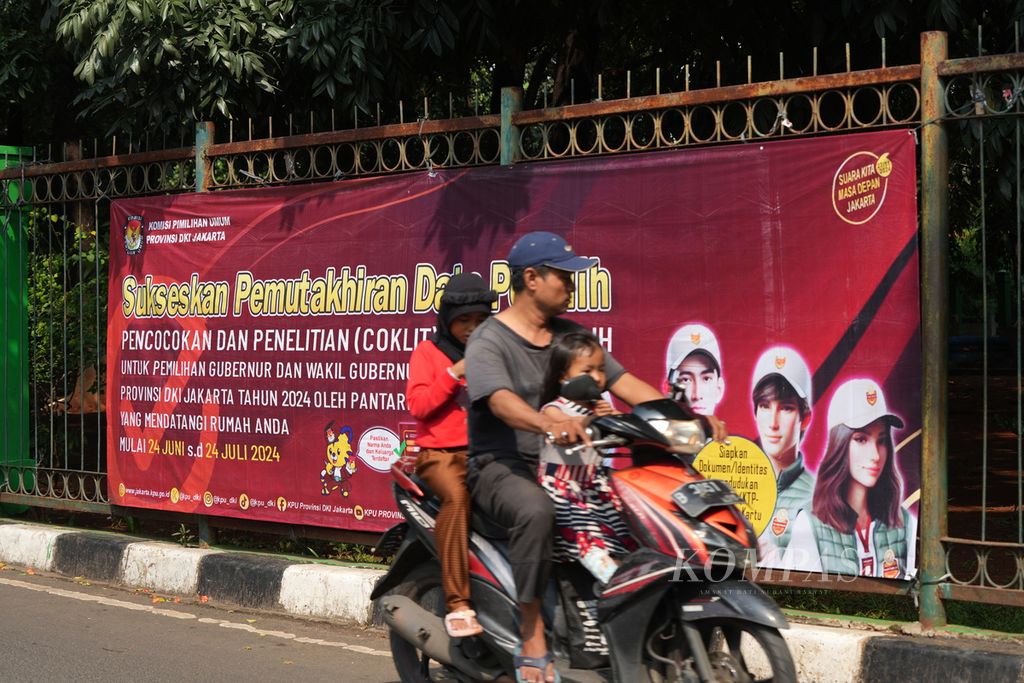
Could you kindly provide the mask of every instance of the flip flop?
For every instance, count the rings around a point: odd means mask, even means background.
[[[476,619],[476,612],[471,609],[463,609],[450,612],[446,615],[444,620],[446,632],[450,637],[455,638],[469,637],[477,635],[483,632],[482,627]],[[458,627],[454,624],[459,621],[463,622],[464,626]]]
[[[513,666],[515,670],[515,676],[517,683],[524,683],[520,673],[520,668],[525,667],[534,668],[540,671],[546,676],[547,665],[554,663],[554,655],[549,651],[542,657],[531,657],[520,654],[521,649],[517,648],[513,658]],[[554,675],[554,683],[560,683],[561,679],[560,674],[557,669],[553,669]]]

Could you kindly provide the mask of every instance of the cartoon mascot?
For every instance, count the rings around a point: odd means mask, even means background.
[[[321,472],[322,495],[328,495],[335,490],[339,490],[342,497],[348,497],[350,493],[350,485],[349,480],[356,471],[357,461],[352,449],[353,430],[347,426],[339,428],[333,420],[325,427],[326,453],[324,468]]]

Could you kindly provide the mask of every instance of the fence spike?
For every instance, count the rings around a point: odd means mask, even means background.
[[[685,66],[685,91],[689,91],[690,79],[690,71],[689,66],[687,63]]]
[[[252,141],[253,137],[253,126],[252,119],[250,116],[248,119],[248,137],[249,141]]]
[[[752,83],[752,56],[748,54],[747,57],[747,83],[750,84]]]
[[[336,130],[336,110],[332,107],[330,115],[331,125],[331,130],[332,132]]]
[[[233,142],[233,118],[232,118],[230,119],[229,120],[229,143]]]
[[[113,134],[112,139],[111,156],[116,156],[116,148],[117,136]]]
[[[784,54],[781,50],[779,53],[779,80],[785,80],[784,73]]]
[[[429,119],[429,104],[428,97],[424,96],[423,100],[424,110],[424,119]]]
[[[381,126],[381,106],[379,102],[376,105],[376,122],[377,126]]]
[[[598,73],[597,92],[597,100],[600,101],[603,99],[602,94],[602,85],[603,87],[602,78],[602,74]]]
[[[656,84],[655,82],[656,88],[656,94],[661,95],[661,78],[660,67],[657,67],[655,76]]]
[[[400,98],[399,103],[400,124],[404,124],[404,104],[402,100]]]
[[[816,45],[813,49],[813,58],[812,75],[817,76],[818,74],[818,49]]]
[[[354,129],[358,129],[358,110],[356,105],[353,105],[353,117]]]
[[[850,43],[846,42],[845,45],[846,72],[851,72],[851,54]]]
[[[311,109],[309,112],[309,116],[310,124],[309,131],[311,134],[314,133],[314,115]]]
[[[269,138],[273,138],[273,117],[269,115],[268,120],[268,136]]]
[[[453,96],[450,90],[448,95],[449,111],[449,119],[454,118],[453,100]]]
[[[882,68],[886,68],[886,38],[882,35],[881,42],[881,64]]]
[[[628,100],[631,96],[631,71],[627,69],[626,80],[626,97]]]
[[[291,136],[293,135],[293,114],[289,112],[288,119],[288,135]]]
[[[716,87],[721,87],[721,77],[720,60],[716,60]]]
[[[982,56],[983,52],[983,46],[982,48],[983,40],[983,28],[981,23],[979,22],[977,29],[977,38],[978,56]]]
[[[570,79],[571,99],[571,104],[575,105],[575,78]]]

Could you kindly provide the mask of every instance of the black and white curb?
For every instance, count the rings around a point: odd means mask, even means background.
[[[282,611],[294,615],[369,624],[372,614],[369,596],[384,571],[317,564],[302,564],[264,555],[180,547],[171,543],[139,541],[134,538],[115,534],[73,531],[39,525],[0,523],[0,562],[158,592],[184,596],[204,595],[217,602],[226,602],[249,608]]]
[[[370,594],[384,571],[294,562],[267,555],[186,548],[171,543],[143,541],[117,534],[75,531],[34,524],[0,522],[0,562],[162,593],[190,597],[204,595],[216,602],[313,618],[369,624],[374,622]],[[1024,683],[1024,649],[1019,644],[957,639],[896,636],[882,632],[794,623],[783,634],[794,658],[801,683],[894,683],[899,681],[932,682]]]

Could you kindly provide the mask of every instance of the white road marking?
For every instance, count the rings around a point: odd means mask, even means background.
[[[257,635],[278,638],[308,644],[339,648],[367,655],[390,657],[391,653],[387,651],[377,650],[364,646],[297,636],[288,632],[260,629],[249,624],[198,616],[192,614],[171,609],[161,608],[51,587],[37,585],[21,581],[0,578],[0,584],[82,601],[89,602],[183,620],[196,620],[200,623],[215,625],[220,627],[246,631]]]

